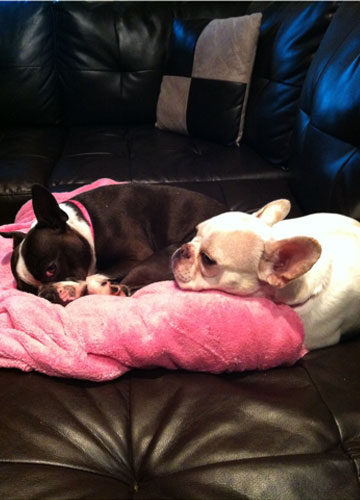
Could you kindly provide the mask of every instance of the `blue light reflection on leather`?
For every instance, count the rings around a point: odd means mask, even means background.
[[[176,41],[176,45],[181,46],[189,50],[192,50],[195,44],[196,40],[195,41],[195,36],[189,32],[186,32],[184,25],[181,21],[177,20],[174,20],[173,25],[173,31]]]
[[[357,108],[354,104],[354,101],[360,102],[360,95],[359,91],[358,78],[360,67],[360,53],[354,56],[353,62],[349,62],[348,68],[344,69],[343,66],[340,72],[337,64],[334,68],[327,69],[326,73],[319,85],[318,100],[318,107],[324,114],[330,110],[336,111],[339,106],[343,114],[344,111],[357,112]]]
[[[360,41],[356,31],[354,34],[344,35],[344,39],[339,38],[336,48],[331,56],[331,64],[324,64],[320,67],[313,96],[313,105],[315,112],[313,115],[315,119],[314,124],[321,123],[321,128],[328,133],[345,141],[349,144],[357,147],[359,142],[358,124],[359,120],[360,98],[360,88],[358,84],[360,73]]]
[[[278,67],[273,68],[277,78],[282,80],[286,74],[286,82],[298,86],[302,85],[304,74],[301,72],[296,72],[293,77],[289,67],[293,67],[293,60],[298,57],[298,54],[304,42],[304,25],[309,26],[316,25],[319,15],[319,10],[327,8],[320,2],[309,2],[308,6],[299,8],[291,2],[286,6],[287,2],[284,2],[284,10],[288,15],[281,24],[274,23],[274,17],[270,15],[263,18],[261,26],[261,35],[266,38],[268,31],[270,37],[272,32],[275,33],[278,43],[274,45],[274,52],[271,58],[270,65],[274,59],[278,62]],[[296,11],[296,16],[292,14]]]

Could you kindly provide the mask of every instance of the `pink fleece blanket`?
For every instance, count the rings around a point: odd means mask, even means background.
[[[301,321],[296,313],[288,306],[275,304],[265,299],[242,298],[215,291],[200,292],[187,292],[179,290],[174,282],[155,283],[140,290],[132,297],[96,296],[83,297],[71,303],[66,308],[33,295],[16,290],[10,267],[12,241],[0,237],[0,367],[17,368],[26,371],[35,370],[52,376],[73,377],[97,381],[114,379],[133,368],[163,367],[169,369],[182,369],[215,373],[269,368],[284,364],[291,365],[306,353],[303,343],[304,333]],[[2,226],[1,231],[28,230],[34,218],[31,203],[27,202],[19,211],[14,224]],[[109,179],[102,179],[92,184],[69,193],[55,195],[60,203],[85,190],[116,182]]]

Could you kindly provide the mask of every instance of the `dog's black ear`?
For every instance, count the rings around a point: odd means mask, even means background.
[[[60,208],[54,196],[44,187],[36,183],[32,188],[32,197],[34,213],[39,224],[55,228],[64,228],[67,220],[68,220],[68,215],[62,210]]]
[[[0,232],[0,235],[6,238],[13,238],[13,248],[15,249],[21,242],[25,237],[26,235],[25,233],[18,231],[15,231],[11,232]]]

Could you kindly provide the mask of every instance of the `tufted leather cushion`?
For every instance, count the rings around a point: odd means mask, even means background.
[[[51,3],[41,2],[2,2],[0,20],[0,66],[1,70],[0,87],[0,125],[22,124],[43,125],[53,124],[58,121],[60,112],[57,91],[57,84],[53,54],[54,46],[52,7]]]
[[[61,154],[65,139],[64,130],[50,127],[16,127],[0,129],[0,202],[1,206],[0,215],[0,224],[11,222],[20,206],[30,198],[31,186],[35,183],[46,184],[49,176]]]
[[[265,159],[277,165],[287,165],[291,152],[291,141],[297,106],[302,86],[307,70],[333,15],[336,8],[335,2],[252,2],[247,11],[252,12],[262,11],[263,17],[257,55],[254,67],[246,117],[244,140]]]
[[[305,211],[335,211],[360,219],[359,187],[360,183],[360,164],[359,141],[360,117],[359,113],[360,103],[359,83],[360,73],[358,62],[360,51],[360,4],[346,1],[339,9],[332,22],[313,61],[305,82],[297,117],[296,136],[294,156],[291,167],[294,171],[292,185]]]
[[[36,498],[65,498],[107,499],[134,498],[279,499],[359,499],[360,490],[356,469],[360,466],[359,453],[360,371],[359,367],[360,343],[349,341],[336,347],[313,352],[294,367],[260,372],[217,376],[205,374],[156,370],[132,373],[112,382],[101,384],[51,378],[34,373],[26,374],[10,370],[1,372],[0,389],[2,405],[0,435],[0,474],[2,498]]]
[[[0,88],[0,223],[11,222],[20,206],[29,198],[31,184],[40,182],[54,189],[69,189],[105,176],[120,180],[147,180],[153,182],[183,182],[236,181],[240,195],[246,191],[240,181],[250,179],[284,178],[284,169],[275,170],[261,155],[276,163],[277,145],[288,143],[283,130],[290,130],[296,99],[288,99],[285,107],[282,100],[287,88],[271,81],[272,75],[261,73],[264,61],[259,54],[255,91],[250,100],[248,146],[245,139],[237,152],[232,148],[221,148],[210,142],[184,139],[172,134],[160,133],[154,129],[156,105],[173,18],[230,17],[261,9],[266,19],[261,50],[266,52],[266,60],[274,61],[270,69],[287,66],[294,74],[294,82],[300,81],[311,54],[325,30],[333,8],[333,3],[297,3],[284,9],[283,4],[266,4],[243,2],[68,2],[1,2],[0,30],[7,35],[0,40],[0,67],[3,71]],[[283,53],[278,49],[284,45],[285,30],[297,27],[295,40],[299,59],[289,47],[288,57],[283,60]],[[263,77],[268,78],[267,85],[258,93],[258,83]],[[265,89],[279,89],[277,99]],[[264,150],[269,146],[275,153],[269,156]],[[280,163],[285,159],[282,154],[277,157]]]
[[[241,202],[241,192],[246,190],[240,182],[244,180],[256,180],[260,180],[286,179],[286,172],[265,162],[245,144],[238,148],[229,148],[200,139],[195,139],[156,129],[153,125],[128,127],[103,126],[62,128],[13,128],[0,130],[0,181],[1,185],[0,198],[3,203],[3,209],[0,213],[0,223],[11,222],[20,206],[30,197],[31,185],[36,182],[47,185],[54,190],[68,190],[91,182],[101,177],[108,177],[120,181],[178,182],[189,183],[207,183],[217,181],[234,181],[240,190],[237,201]],[[282,181],[281,185],[286,189],[286,183]]]
[[[208,374],[159,371],[133,372],[110,383],[97,384],[2,370],[0,380],[1,423],[0,428],[0,497],[5,499],[72,498],[172,498],[359,499],[360,344],[358,338],[308,355],[294,367],[268,371],[217,376]],[[256,153],[281,164],[289,152],[287,145],[301,84],[307,66],[327,26],[333,7],[333,2],[254,3],[252,9],[261,9],[268,18],[258,61],[258,81],[255,85],[248,134],[250,147],[243,142],[239,151],[156,131],[150,124],[98,123],[120,111],[119,120],[137,120],[137,115],[130,115],[128,101],[142,121],[155,115],[154,86],[159,77],[161,62],[148,57],[147,47],[139,45],[145,54],[136,52],[138,38],[143,30],[145,38],[164,54],[163,35],[157,20],[169,14],[169,5],[152,2],[147,8],[152,21],[144,23],[139,2],[116,3],[28,2],[14,3],[0,2],[0,52],[0,197],[2,223],[28,198],[31,183],[41,181],[61,191],[109,174],[115,178],[170,182],[202,191],[240,210],[252,210],[279,196],[291,197],[285,172],[270,165]],[[298,116],[294,187],[304,209],[327,205],[358,214],[359,182],[357,135],[358,90],[350,75],[357,75],[356,58],[359,52],[359,8],[353,3],[341,6],[312,65]],[[248,2],[173,2],[170,7],[176,17],[193,18],[244,15]],[[329,102],[322,100],[316,84],[332,72],[334,88],[329,88]],[[53,81],[50,45],[59,52],[61,66]],[[127,58],[133,53],[143,63],[146,75]],[[116,47],[123,46],[124,62],[114,61]],[[95,100],[90,84],[96,85],[102,99]],[[122,33],[123,18],[125,37],[119,45],[114,33]],[[293,26],[294,46],[286,36],[286,30]],[[136,23],[132,27],[128,9],[134,9]],[[274,81],[278,75],[288,74],[286,83]],[[57,29],[62,38],[60,48],[56,44]],[[141,94],[130,91],[132,81]],[[339,88],[343,75],[348,75],[344,86]],[[284,70],[292,67],[295,79]],[[45,58],[37,57],[41,45]],[[100,69],[97,55],[105,59]],[[295,204],[293,215],[300,215]],[[82,80],[87,88],[80,92]]]
[[[57,67],[61,84],[61,92],[64,108],[64,123],[72,125],[77,124],[128,123],[153,123],[155,119],[156,104],[160,86],[168,33],[173,13],[171,3],[125,2],[66,3],[60,2],[55,8],[56,22],[56,45]]]
[[[93,179],[94,173],[99,177],[115,175],[118,180],[146,180],[154,182],[193,181],[207,181],[219,179],[280,178],[287,174],[283,171],[275,168],[263,161],[247,147],[238,148],[226,148],[208,141],[192,139],[173,133],[160,131],[152,126],[139,126],[128,128],[124,127],[110,128],[106,127],[78,128],[70,129],[60,158],[49,179],[50,186],[55,187],[62,184],[76,184],[81,185]]]

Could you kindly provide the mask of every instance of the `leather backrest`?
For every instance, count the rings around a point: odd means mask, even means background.
[[[246,117],[244,140],[249,144],[265,159],[276,165],[286,166],[291,153],[291,142],[297,107],[306,73],[314,55],[337,7],[335,2],[260,2],[254,1],[248,9],[248,13],[262,11],[263,17],[257,55],[254,66]]]
[[[155,122],[156,104],[161,82],[163,65],[169,31],[173,14],[171,4],[164,2],[59,2],[56,6],[56,33],[57,43],[56,54],[58,74],[61,82],[61,94],[64,106],[64,123],[69,124],[119,124],[148,123]]]
[[[3,73],[0,83],[0,124],[74,125],[87,124],[129,124],[154,123],[156,118],[156,107],[173,17],[222,17],[242,15],[250,2],[214,2],[209,5],[203,2],[84,2],[20,2],[0,2],[0,67]]]
[[[60,111],[57,90],[57,83],[54,62],[54,37],[52,3],[43,2],[0,2],[0,9],[0,123],[5,125],[27,123],[35,124],[56,123],[59,119]]]
[[[359,193],[360,189],[360,164],[359,141],[360,117],[360,4],[355,2],[343,2],[339,8],[313,60],[306,79],[301,97],[295,132],[294,155],[290,165],[292,170],[292,186],[303,209],[308,212],[323,210],[339,212],[360,219]]]
[[[3,70],[3,77],[0,82],[0,124],[76,125],[130,124],[155,123],[157,102],[173,16],[188,18],[230,17],[261,10],[264,18],[248,106],[244,140],[266,159],[276,164],[286,164],[296,107],[302,83],[310,61],[328,25],[334,6],[333,2],[209,2],[0,2],[0,55],[0,66]]]
[[[138,123],[155,122],[155,113],[168,37],[175,4],[167,2],[0,2],[0,67],[2,71],[0,82],[0,124],[7,125],[15,124],[48,125],[65,124]]]

